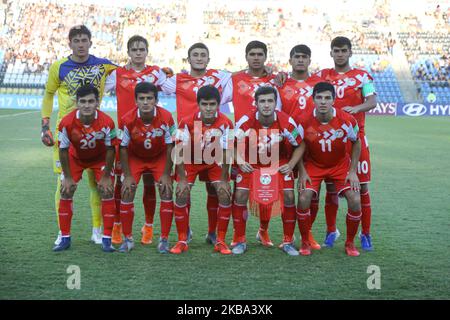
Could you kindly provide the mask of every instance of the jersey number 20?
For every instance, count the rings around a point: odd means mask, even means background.
[[[80,140],[80,142],[81,146],[79,147],[82,149],[94,149],[96,147],[96,143],[95,139],[89,140],[84,139]]]

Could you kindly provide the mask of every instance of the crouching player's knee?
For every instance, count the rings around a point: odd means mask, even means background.
[[[360,211],[361,209],[360,193],[351,190],[347,190],[349,191],[346,191],[345,196],[348,202],[348,208],[353,211]]]
[[[295,198],[294,191],[292,190],[285,190],[284,193],[284,205],[287,206],[293,206],[295,203]]]
[[[234,200],[235,202],[240,205],[246,205],[248,200],[249,195],[249,191],[244,189],[238,189],[235,191]]]
[[[299,208],[302,209],[307,209],[310,207],[311,201],[312,198],[314,194],[313,191],[309,190],[304,190],[299,193]]]

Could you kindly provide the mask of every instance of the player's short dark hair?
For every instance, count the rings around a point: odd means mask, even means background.
[[[309,57],[311,57],[311,50],[307,45],[301,44],[293,47],[290,52],[290,58],[291,58],[297,53],[301,53],[305,54]]]
[[[333,100],[335,97],[335,89],[333,85],[331,83],[327,82],[320,82],[316,84],[313,89],[313,98],[315,98],[316,94],[327,91],[330,91],[332,94]]]
[[[339,36],[337,37],[335,37],[331,42],[331,49],[333,49],[333,47],[337,47],[340,48],[345,46],[346,44],[351,50],[352,46],[351,41],[347,37]]]
[[[269,94],[273,94],[275,99],[275,103],[277,100],[277,92],[275,88],[271,86],[262,86],[258,88],[255,93],[255,101],[257,104],[259,96]]]
[[[195,49],[205,49],[207,52],[209,57],[209,50],[207,46],[203,43],[196,43],[192,45],[188,50],[188,57],[190,57],[191,52]]]
[[[141,93],[148,93],[153,92],[155,100],[158,100],[158,90],[156,86],[152,83],[148,82],[141,82],[137,84],[135,88],[135,98],[137,101],[138,94]]]
[[[249,42],[246,47],[245,50],[246,55],[248,54],[250,50],[255,49],[263,49],[265,55],[267,56],[267,50],[268,52],[267,46],[266,44],[260,41],[255,40],[250,42]]]
[[[91,84],[84,84],[76,90],[76,99],[77,101],[81,98],[86,96],[90,94],[94,94],[97,101],[99,100],[99,93],[98,89]]]
[[[201,100],[212,100],[212,99],[216,100],[219,105],[220,105],[221,96],[219,91],[216,87],[211,85],[207,85],[200,88],[197,93],[197,102],[199,105]]]
[[[148,40],[143,37],[139,35],[134,35],[128,40],[127,44],[127,48],[128,52],[130,50],[133,43],[138,42],[142,42],[144,43],[147,50],[148,52]]]
[[[89,40],[91,40],[91,33],[89,29],[84,25],[79,25],[72,27],[69,32],[69,41],[71,41],[75,36],[82,35],[84,34],[88,36]]]

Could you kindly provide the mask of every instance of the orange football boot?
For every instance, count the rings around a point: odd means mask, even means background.
[[[112,243],[115,244],[120,244],[123,242],[122,235],[122,224],[120,223],[114,223],[112,233]]]
[[[188,246],[186,242],[184,241],[178,241],[175,246],[171,249],[170,248],[170,253],[175,254],[180,254],[187,251],[188,250]]]
[[[320,244],[314,239],[313,235],[311,230],[310,229],[308,238],[311,248],[311,249],[316,250],[320,250],[321,248]]]
[[[221,241],[217,241],[214,247],[214,251],[222,254],[227,255],[231,254],[232,252],[225,243]]]
[[[141,230],[142,236],[141,243],[144,245],[148,245],[152,243],[153,233],[153,226],[150,226],[144,225]]]

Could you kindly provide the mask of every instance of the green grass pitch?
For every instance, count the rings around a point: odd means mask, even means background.
[[[187,253],[180,256],[157,254],[156,243],[145,247],[139,244],[130,254],[104,254],[99,247],[90,243],[91,221],[86,182],[82,180],[75,196],[72,232],[73,244],[68,252],[56,253],[51,251],[57,230],[54,209],[55,176],[51,164],[51,150],[40,143],[40,115],[38,111],[0,110],[0,222],[0,299],[292,299],[450,299],[450,164],[450,122],[448,118],[368,117],[367,132],[371,149],[373,181],[370,186],[373,208],[372,234],[375,251],[353,258],[345,256],[342,236],[335,248],[316,251],[309,257],[288,257],[276,247],[269,249],[259,246],[255,239],[258,223],[255,217],[250,217],[247,230],[250,250],[243,256],[220,256],[203,240],[207,230],[206,197],[204,186],[199,183],[194,187],[191,220],[194,238]],[[372,265],[379,266],[381,273],[381,289],[369,290],[367,286],[367,268]],[[71,265],[78,265],[81,271],[81,289],[69,290],[66,284],[69,275],[66,269]],[[141,199],[142,186],[137,196],[134,228],[136,240],[140,239],[139,231],[144,217]],[[324,235],[323,194],[318,217],[313,230],[317,239],[323,241]],[[272,240],[278,245],[283,235],[280,217],[271,221],[270,232]],[[346,204],[341,200],[337,226],[345,235],[345,220]],[[159,234],[159,214],[155,218],[155,239]],[[173,245],[176,238],[175,224],[173,223],[170,240]],[[232,227],[230,223],[228,238],[230,239]],[[298,244],[299,234],[297,228],[296,235]]]

